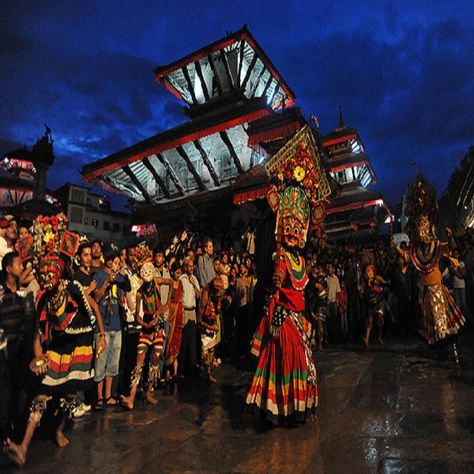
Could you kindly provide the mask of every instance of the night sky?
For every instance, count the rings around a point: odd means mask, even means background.
[[[296,94],[296,103],[307,117],[311,114],[318,116],[323,134],[337,127],[339,103],[343,105],[346,125],[358,129],[378,178],[375,188],[381,190],[390,204],[397,204],[407,184],[415,175],[414,162],[442,192],[453,170],[474,140],[474,0],[338,1],[200,1],[138,1],[133,2],[68,0],[54,1],[24,0],[20,2],[2,2],[0,9],[0,66],[0,153],[21,145],[31,145],[43,134],[45,122],[51,127],[55,141],[56,164],[49,176],[49,186],[53,189],[67,181],[80,182],[79,170],[83,165],[185,121],[181,103],[154,80],[153,68],[171,62],[247,24],[249,29]]]

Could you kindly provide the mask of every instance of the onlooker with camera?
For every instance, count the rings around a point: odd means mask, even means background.
[[[95,359],[95,371],[94,380],[97,384],[97,396],[96,409],[100,410],[105,406],[114,406],[119,403],[112,395],[112,385],[114,377],[118,375],[122,340],[122,327],[120,303],[123,293],[131,290],[130,282],[123,269],[120,269],[120,257],[118,251],[110,248],[104,252],[104,268],[94,275],[96,286],[93,297],[98,304],[103,321],[106,337],[106,349]],[[98,345],[99,334],[97,332],[96,337]]]

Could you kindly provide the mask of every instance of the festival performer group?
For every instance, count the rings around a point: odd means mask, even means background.
[[[470,318],[470,305],[450,288],[449,276],[473,285],[472,264],[465,256],[474,248],[474,233],[470,230],[459,240],[450,231],[448,244],[438,240],[435,229],[437,210],[433,188],[420,175],[410,189],[407,209],[409,242],[378,243],[375,247],[344,248],[329,243],[324,234],[324,207],[331,192],[313,143],[304,130],[269,161],[266,168],[271,184],[267,202],[275,215],[274,238],[265,240],[273,253],[271,278],[264,282],[257,264],[254,242],[260,238],[253,223],[243,235],[243,228],[214,232],[213,239],[185,230],[168,245],[150,247],[145,241],[120,249],[113,244],[87,239],[69,230],[66,215],[40,216],[30,223],[6,214],[0,221],[0,430],[4,452],[15,465],[24,465],[34,433],[46,413],[55,414],[54,440],[60,448],[69,444],[65,431],[68,421],[85,416],[90,410],[138,410],[137,400],[158,406],[162,392],[178,387],[182,379],[201,377],[208,389],[218,382],[221,363],[232,364],[242,370],[252,360],[256,367],[245,398],[247,409],[260,414],[270,422],[293,426],[315,417],[318,400],[318,382],[315,356],[333,344],[359,344],[363,347],[384,343],[384,335],[404,337],[415,335],[418,329],[430,347],[436,347],[442,355],[458,361],[457,335]]]

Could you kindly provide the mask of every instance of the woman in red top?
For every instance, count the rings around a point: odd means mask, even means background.
[[[347,293],[344,280],[343,278],[340,278],[340,291],[338,294],[338,313],[340,320],[340,332],[345,341],[347,340],[348,334],[348,330],[347,307]]]
[[[173,376],[176,377],[178,373],[178,357],[180,349],[184,324],[184,315],[183,292],[182,282],[179,279],[182,273],[182,269],[176,261],[171,268],[171,274],[174,282],[170,289],[169,302],[169,340],[166,364],[169,367],[173,366]],[[169,377],[169,371],[166,376]]]

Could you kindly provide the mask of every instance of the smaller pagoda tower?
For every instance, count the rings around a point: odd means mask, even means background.
[[[338,191],[332,203],[326,210],[326,232],[331,240],[345,240],[349,242],[377,235],[378,228],[389,216],[391,220],[391,213],[380,192],[367,188],[376,182],[376,177],[369,158],[364,150],[364,146],[356,128],[350,128],[345,125],[341,106],[339,113],[339,123],[336,129],[321,138],[321,145],[326,158],[326,168],[331,176],[337,183]]]

